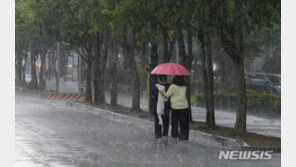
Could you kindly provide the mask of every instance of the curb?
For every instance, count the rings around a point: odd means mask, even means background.
[[[208,146],[213,147],[232,150],[241,150],[241,149],[249,146],[248,144],[243,141],[239,139],[233,139],[216,135],[206,133],[198,131],[190,130],[189,133],[189,140]],[[153,126],[154,122],[135,117],[128,116],[117,113],[110,111],[82,104],[76,102],[68,101],[66,103],[72,107],[76,107],[82,109],[87,109],[96,111],[93,114],[109,119],[114,119],[114,118],[122,120],[127,119],[132,119],[137,120],[136,124],[146,128],[148,127],[152,129],[153,129]]]
[[[244,147],[248,147],[249,145],[243,141],[239,139],[233,139],[221,136],[211,134],[198,131],[190,130],[190,139],[199,143],[209,146],[231,150],[240,150]]]

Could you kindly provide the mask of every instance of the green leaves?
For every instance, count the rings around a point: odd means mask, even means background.
[[[111,36],[118,38],[124,33],[125,28],[134,30],[137,43],[141,49],[150,42],[160,43],[161,33],[165,31],[170,38],[175,34],[175,25],[177,18],[181,19],[182,26],[190,24],[194,29],[203,26],[206,20],[218,29],[223,28],[223,32],[230,41],[234,38],[235,30],[234,12],[235,4],[235,0],[216,0],[212,1],[202,0],[187,0],[183,1],[173,0],[80,0],[19,0],[16,5],[16,35],[17,48],[21,48],[21,44],[32,43],[33,38],[45,41],[61,41],[66,42],[74,46],[82,46],[87,44],[91,35],[102,33],[112,30]],[[252,48],[262,41],[258,35],[260,27],[274,28],[280,25],[280,0],[250,0],[243,1],[242,12],[243,23],[246,36],[246,46]],[[220,2],[219,11],[220,19],[216,20],[216,15],[204,16],[204,12],[215,9],[216,2]],[[273,40],[268,40],[264,38],[264,42]],[[258,50],[253,50],[258,53]],[[194,30],[193,34],[196,35]]]

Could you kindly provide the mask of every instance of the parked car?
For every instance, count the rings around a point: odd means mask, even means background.
[[[280,94],[281,92],[281,75],[279,74],[268,74],[266,75],[269,80],[271,83],[272,87],[272,91],[275,93],[276,93]]]
[[[245,75],[246,85],[246,89],[249,90],[253,90],[257,92],[258,93],[268,93],[272,91],[273,91],[273,87],[271,82],[267,77],[265,73],[248,73]]]

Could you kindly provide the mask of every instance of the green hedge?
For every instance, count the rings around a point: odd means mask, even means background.
[[[256,110],[271,111],[280,112],[281,106],[281,96],[276,94],[264,94],[248,93],[247,96],[247,105],[248,109],[252,110]],[[223,93],[217,94],[219,93],[214,93],[214,102],[216,107],[236,108],[234,107],[236,106],[237,94],[235,93]],[[197,94],[190,100],[195,103],[199,106],[204,106],[205,102],[204,95],[202,94]]]
[[[236,91],[237,91],[235,86],[232,86],[230,87],[224,92],[229,93],[236,93]],[[247,93],[258,93],[254,90],[246,90]]]

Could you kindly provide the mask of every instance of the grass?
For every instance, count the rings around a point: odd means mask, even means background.
[[[244,134],[240,135],[236,134],[233,128],[222,127],[218,126],[212,127],[207,127],[205,123],[206,122],[200,122],[194,121],[190,123],[190,130],[194,130],[203,132],[226,137],[236,139],[238,138],[244,141],[251,146],[257,147],[261,147],[265,146],[270,147],[275,147],[280,148],[281,146],[281,138],[271,137],[253,133],[248,132]],[[108,104],[103,104],[105,105],[96,105],[96,108],[97,107],[115,112],[121,114],[135,117],[152,121],[154,121],[154,116],[149,116],[151,115],[147,112],[143,111],[131,111],[130,108],[118,105],[119,106],[112,106]]]
[[[212,127],[207,127],[205,123],[206,122],[200,122],[192,121],[194,122],[190,123],[190,129],[200,131],[207,133],[213,134],[230,138],[236,139],[238,138],[244,141],[251,146],[257,147],[264,146],[272,147],[276,147],[280,148],[281,146],[281,138],[271,137],[249,132],[245,133],[241,135],[236,134],[233,128],[222,127],[218,126]]]

